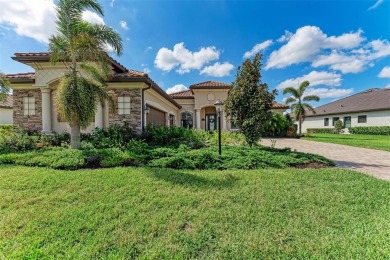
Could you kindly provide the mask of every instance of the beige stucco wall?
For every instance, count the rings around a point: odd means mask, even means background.
[[[302,125],[302,132],[306,132],[307,128],[334,128],[332,125],[332,121],[333,117],[339,117],[341,121],[344,121],[344,117],[351,116],[351,127],[362,126],[390,126],[390,110],[385,110],[383,111],[361,112],[357,113],[339,114],[322,116],[308,117],[305,120]],[[365,115],[367,116],[367,123],[358,123],[358,116]],[[324,119],[329,117],[329,126],[324,126]]]
[[[145,105],[149,105],[165,113],[166,113],[165,120],[167,121],[165,125],[169,125],[169,114],[174,116],[174,123],[176,126],[180,125],[180,118],[178,118],[179,114],[179,108],[167,100],[155,91],[152,89],[148,89],[144,91],[144,101]],[[147,117],[149,115],[146,115],[146,119]]]
[[[0,108],[0,124],[13,124],[13,109],[11,108]]]

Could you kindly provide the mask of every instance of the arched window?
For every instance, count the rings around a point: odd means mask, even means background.
[[[181,113],[181,126],[184,127],[189,128],[193,128],[193,113],[188,111],[186,111]]]

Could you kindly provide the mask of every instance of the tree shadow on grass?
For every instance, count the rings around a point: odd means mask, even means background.
[[[198,174],[194,171],[194,173],[190,173],[177,170],[167,169],[158,169],[150,168],[149,172],[151,176],[157,179],[165,181],[175,185],[187,186],[203,188],[228,188],[234,186],[236,181],[240,179],[230,174],[223,174],[216,176],[205,177]]]

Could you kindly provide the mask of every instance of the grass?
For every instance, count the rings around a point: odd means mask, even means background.
[[[379,150],[390,151],[390,136],[370,135],[363,135],[341,134],[310,134],[302,139],[322,142],[340,144],[358,147],[369,148]]]
[[[339,258],[383,259],[390,255],[390,183],[351,171],[334,168],[318,169],[281,169],[218,171],[180,171],[143,168],[117,168],[93,170],[66,171],[18,166],[0,166],[0,258],[11,259],[35,259],[56,258],[79,259],[102,258],[218,258],[243,259],[250,258]]]

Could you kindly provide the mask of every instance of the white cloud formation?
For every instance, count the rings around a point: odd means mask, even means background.
[[[151,46],[147,46],[149,47],[145,48],[144,52],[147,52],[152,50],[153,48]]]
[[[316,95],[323,99],[328,98],[339,98],[344,97],[353,93],[353,88],[349,89],[345,89],[329,88],[308,88],[305,93],[305,96],[312,95]]]
[[[330,72],[320,71],[322,72],[314,71],[310,72],[310,73],[294,79],[288,79],[279,84],[276,88],[279,89],[283,89],[287,87],[296,87],[301,83],[306,80],[310,82],[310,87],[313,87],[319,85],[324,85],[334,87],[340,86],[342,80],[341,75],[336,73]]]
[[[363,31],[359,30],[356,32],[346,33],[340,36],[328,36],[322,32],[320,28],[315,26],[305,26],[298,29],[291,37],[285,45],[283,45],[280,49],[273,51],[267,61],[265,69],[274,68],[282,68],[303,62],[310,62],[320,53],[322,49],[328,49],[332,48],[337,49],[350,49],[359,46],[364,39],[361,35]]]
[[[193,52],[185,48],[184,44],[182,41],[181,43],[175,44],[172,50],[166,48],[162,48],[158,51],[154,62],[156,67],[166,72],[170,71],[175,68],[177,73],[182,74],[187,73],[195,69],[199,70],[206,64],[214,60],[218,60],[220,52],[213,46],[206,47],[202,47],[199,51]]]
[[[255,55],[261,51],[267,48],[271,45],[272,45],[273,41],[271,40],[267,40],[261,43],[256,44],[250,51],[245,52],[244,56],[242,57],[245,59],[247,59]]]
[[[114,6],[115,0],[111,0],[110,5],[112,8]]]
[[[285,34],[283,35],[278,39],[277,38],[277,42],[281,42],[279,43],[285,42],[289,40],[290,40],[293,35],[293,33],[289,32],[291,31],[285,30]]]
[[[181,91],[188,90],[188,88],[184,85],[182,84],[178,84],[172,87],[167,89],[166,92],[166,93],[170,94],[175,93]]]
[[[85,11],[84,11],[82,15],[82,19],[89,22],[90,23],[95,24],[99,24],[103,25],[105,24],[103,18],[101,17],[97,14],[91,11],[87,10]]]
[[[9,26],[19,35],[29,37],[43,43],[47,43],[50,36],[56,34],[56,26],[55,22],[56,18],[56,6],[53,0],[20,0],[16,1],[0,0],[0,24]],[[83,14],[83,19],[91,23],[104,24],[102,17],[90,11],[85,11]]]
[[[208,76],[221,77],[228,76],[234,67],[233,65],[227,62],[226,62],[222,64],[218,62],[217,62],[213,64],[214,65],[204,67],[201,71],[200,74],[203,75],[203,74]]]
[[[123,29],[128,30],[129,30],[129,28],[126,21],[122,20],[121,22],[120,20],[120,25]]]
[[[378,77],[383,78],[390,78],[390,66],[387,66],[383,68],[379,74]]]
[[[5,24],[11,26],[14,31],[19,35],[29,37],[43,43],[47,43],[50,36],[56,33],[56,28],[55,24],[56,14],[55,8],[56,6],[52,0],[22,0],[16,1],[0,0],[0,24]]]
[[[377,8],[378,6],[382,4],[384,0],[377,0],[375,4],[369,7],[368,10],[372,10]]]
[[[339,52],[334,51],[329,55],[320,55],[313,61],[312,65],[313,67],[328,66],[334,70],[338,70],[342,72],[343,73],[357,73],[363,71],[365,66],[367,62],[363,60],[360,59],[354,55],[350,55],[350,56],[343,54],[337,53]]]

